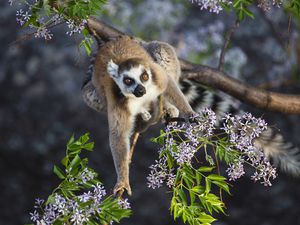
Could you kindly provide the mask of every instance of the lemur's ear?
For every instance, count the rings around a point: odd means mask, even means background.
[[[107,71],[109,75],[113,78],[117,78],[118,76],[118,72],[119,66],[116,64],[111,60],[108,62],[107,69]]]

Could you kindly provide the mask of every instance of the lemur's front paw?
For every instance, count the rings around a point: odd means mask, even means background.
[[[170,123],[170,118],[171,119],[174,118],[178,118],[179,116],[179,110],[174,105],[170,104],[164,109],[164,114],[162,122],[165,123]],[[171,122],[172,123],[176,124],[175,120],[174,122]]]
[[[118,181],[113,190],[113,194],[116,196],[121,197],[126,189],[126,192],[127,190],[128,195],[132,195],[131,186],[130,188],[129,182],[122,181]]]
[[[141,116],[144,121],[149,121],[150,120],[152,116],[151,115],[148,111],[145,111],[141,113]]]
[[[179,111],[175,106],[171,105],[169,107],[165,109],[165,114],[172,118],[178,117],[179,115]]]

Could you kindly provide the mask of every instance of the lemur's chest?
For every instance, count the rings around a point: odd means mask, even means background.
[[[130,111],[132,115],[136,115],[146,110],[146,111],[150,110],[151,105],[155,100],[156,102],[158,98],[161,93],[160,92],[156,86],[155,86],[148,88],[146,94],[139,98],[132,98],[128,99],[127,106],[128,110]]]

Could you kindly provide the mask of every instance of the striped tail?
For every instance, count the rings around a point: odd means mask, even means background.
[[[189,79],[183,78],[179,81],[182,91],[188,100],[193,109],[198,112],[205,108],[210,108],[216,113],[219,125],[220,125],[222,118],[226,113],[237,114],[243,114],[244,112],[239,109],[239,104],[236,100],[224,93],[211,90],[199,83]],[[272,159],[273,163],[281,168],[281,170],[295,176],[300,176],[300,153],[299,148],[295,147],[290,143],[285,141],[282,135],[278,133],[275,129],[269,127],[266,131],[262,133],[260,137],[255,140],[254,145],[259,148],[263,150],[267,158]]]

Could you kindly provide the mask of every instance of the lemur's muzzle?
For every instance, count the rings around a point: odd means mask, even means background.
[[[136,97],[142,97],[146,92],[146,88],[145,90],[144,86],[140,85],[138,85],[135,89],[133,93]]]

